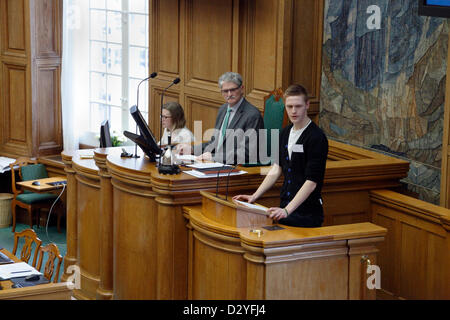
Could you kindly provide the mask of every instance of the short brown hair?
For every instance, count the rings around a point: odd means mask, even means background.
[[[161,107],[169,111],[172,118],[172,120],[175,126],[174,129],[180,129],[185,127],[186,122],[183,108],[182,107],[178,102],[168,102]]]
[[[309,98],[307,90],[302,85],[296,84],[292,84],[294,85],[290,85],[286,90],[284,94],[284,99],[286,100],[287,97],[292,96],[299,96],[303,95],[304,97],[305,102],[309,102]]]

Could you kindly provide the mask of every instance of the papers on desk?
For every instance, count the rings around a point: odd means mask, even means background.
[[[215,162],[201,162],[193,164],[185,166],[195,169],[201,169],[218,168],[225,167],[225,165],[221,163]]]
[[[21,263],[15,263],[3,265],[0,265],[0,279],[2,280],[6,280],[19,277],[23,277],[31,275],[42,275],[42,273],[41,273],[31,266],[24,262],[19,262]]]
[[[185,173],[193,176],[199,178],[217,178],[218,176],[221,177],[233,176],[245,174],[248,173],[245,171],[231,172],[230,174],[226,173],[219,173],[219,176],[217,173],[209,174],[204,173],[196,170],[192,170],[190,171],[182,171]]]
[[[241,201],[232,199],[234,200],[232,201],[237,205],[238,209],[240,207],[242,207],[246,209],[250,209],[252,212],[261,214],[266,215],[271,215],[267,212],[268,208],[267,207],[257,204],[253,204],[246,202]]]
[[[14,162],[16,161],[16,159],[5,157],[0,157],[0,173],[3,173],[10,170],[10,169],[9,165]]]
[[[195,162],[196,156],[194,155],[175,155],[176,159],[180,160],[178,161],[189,162]]]

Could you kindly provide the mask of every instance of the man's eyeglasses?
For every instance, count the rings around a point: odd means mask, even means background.
[[[222,94],[233,93],[240,88],[242,87],[240,86],[237,87],[229,89],[221,90],[221,92]]]
[[[171,116],[167,116],[161,115],[160,118],[165,120],[173,117]]]

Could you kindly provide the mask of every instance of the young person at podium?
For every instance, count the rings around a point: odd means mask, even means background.
[[[270,217],[281,224],[299,227],[320,227],[323,222],[323,211],[321,195],[328,151],[328,140],[323,132],[307,115],[309,104],[308,92],[302,85],[291,85],[286,91],[284,95],[286,111],[290,120],[291,124],[283,129],[280,134],[279,153],[278,161],[274,163],[265,179],[253,195],[237,195],[233,199],[247,201],[252,204],[274,185],[280,176],[284,174],[284,181],[280,196],[280,207],[269,207]]]
[[[177,143],[190,143],[194,141],[194,137],[192,133],[186,126],[186,122],[183,107],[177,102],[168,102],[162,106],[162,113],[161,118],[162,126],[164,129],[163,135],[161,139],[161,145],[165,145],[168,144],[168,137],[170,133],[172,144]]]

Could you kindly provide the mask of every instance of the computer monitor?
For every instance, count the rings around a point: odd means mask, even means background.
[[[426,16],[442,17],[446,18],[450,18],[450,0],[418,0],[419,2],[418,8],[419,14],[419,15]]]
[[[160,155],[162,152],[158,146],[155,138],[139,110],[137,106],[130,107],[130,112],[140,131],[140,135],[135,134],[128,131],[123,132],[125,136],[137,144],[142,150],[149,158],[153,163],[156,159],[155,155]]]
[[[112,147],[112,143],[110,135],[110,131],[109,122],[110,121],[106,120],[101,123],[100,132],[100,148],[103,148]]]

